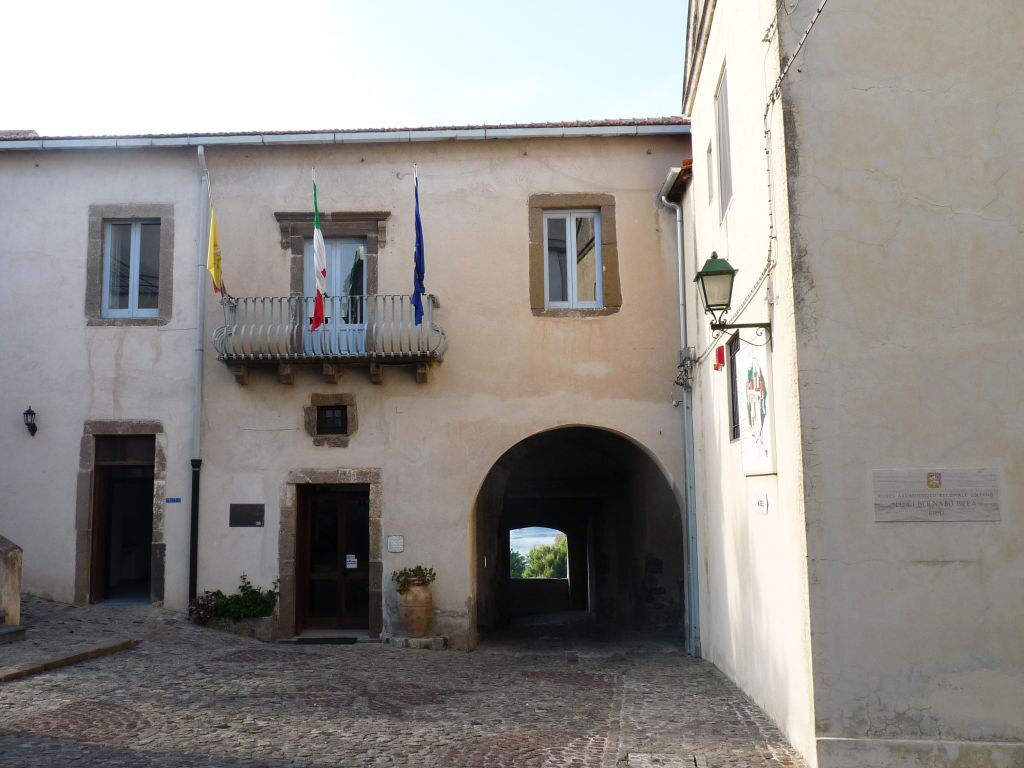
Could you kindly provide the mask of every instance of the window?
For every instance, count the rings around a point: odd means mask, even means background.
[[[572,211],[548,211],[544,215],[545,273],[545,285],[546,307],[551,308],[601,308],[603,298],[601,252],[601,223],[600,212],[596,210],[576,210]]]
[[[103,316],[112,318],[121,317],[133,318],[158,317],[159,312],[160,262],[160,221],[106,221],[104,225],[103,300]]]
[[[305,429],[315,446],[344,447],[348,445],[350,437],[357,431],[358,423],[355,395],[347,393],[312,393],[309,406],[303,406],[303,417]]]
[[[737,377],[737,358],[740,342],[738,333],[729,340],[728,347],[729,404],[730,440],[736,440],[740,439],[739,405],[739,395]]]
[[[318,435],[343,435],[347,434],[347,406],[341,405],[335,406],[317,406],[317,422],[316,431]]]
[[[528,201],[529,254],[529,299],[532,313],[539,317],[605,316],[618,312],[622,305],[618,253],[616,239],[615,198],[612,194],[594,192],[570,193],[531,194]]]
[[[88,212],[88,234],[86,260],[85,310],[88,326],[149,325],[165,325],[171,320],[172,306],[174,235],[174,205],[153,203],[149,204],[90,204]]]
[[[707,149],[706,158],[707,183],[708,197],[708,202],[712,202],[714,191],[714,184],[713,180],[714,176],[714,170],[712,148],[712,143],[709,141]]]
[[[731,162],[727,83],[726,74],[724,68],[715,98],[717,131],[719,180],[718,185],[720,196],[720,208],[721,218],[725,216],[732,194]]]

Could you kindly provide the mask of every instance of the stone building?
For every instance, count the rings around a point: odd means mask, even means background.
[[[1024,765],[1024,530],[1019,413],[1012,394],[1024,370],[1010,350],[1021,334],[1011,322],[1022,313],[1020,212],[1024,201],[1024,165],[1017,150],[1024,104],[1019,78],[1024,7],[1008,0],[987,3],[965,14],[961,3],[837,1],[818,1],[690,2],[683,112],[692,119],[694,160],[683,200],[691,355],[701,651],[757,700],[813,765],[823,768],[878,766]],[[771,327],[712,330],[691,282],[714,252],[738,269],[726,324],[767,324]]]
[[[79,603],[137,595],[183,610],[196,590],[235,588],[242,573],[259,586],[280,580],[280,630],[285,637],[312,627],[342,627],[371,634],[401,632],[390,574],[417,563],[436,568],[434,632],[467,649],[519,606],[577,609],[633,626],[682,631],[685,599],[681,420],[671,401],[678,351],[676,234],[672,214],[657,202],[664,171],[689,156],[689,124],[682,118],[655,120],[409,130],[87,138],[0,138],[0,251],[9,276],[3,285],[1,386],[11,410],[0,450],[0,532],[24,548],[24,585],[34,593]],[[559,584],[509,585],[508,536],[512,528],[549,524],[568,534],[571,578]],[[327,325],[312,332],[312,167],[328,256]],[[419,326],[411,316],[414,164],[418,169],[426,255],[427,313]],[[228,301],[214,293],[205,267],[211,190]],[[34,437],[19,422],[29,405],[37,416]]]

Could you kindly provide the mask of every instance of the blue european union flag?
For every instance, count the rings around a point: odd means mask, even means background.
[[[425,275],[425,253],[420,211],[418,188],[418,173],[415,177],[414,195],[415,199],[415,239],[414,262],[414,290],[411,296],[411,303],[415,310],[415,325],[421,325],[423,314],[423,303],[422,298],[425,293],[424,281]]]

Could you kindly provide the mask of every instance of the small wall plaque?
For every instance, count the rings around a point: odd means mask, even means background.
[[[165,504],[176,504],[181,503],[181,497],[165,497]]]
[[[930,522],[999,521],[1001,516],[998,469],[993,468],[939,468],[874,470],[873,474],[875,522]]]
[[[264,527],[265,504],[230,504],[229,511],[229,527]]]
[[[404,536],[400,535],[389,535],[387,538],[387,551],[390,553],[400,553],[404,551],[405,544],[404,541]]]
[[[752,511],[756,514],[767,515],[769,512],[769,499],[767,493],[761,493],[754,498],[752,504]]]

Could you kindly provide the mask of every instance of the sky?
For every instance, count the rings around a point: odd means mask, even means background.
[[[0,51],[0,129],[33,129],[42,135],[73,135],[394,127],[666,116],[680,114],[686,0],[519,0],[510,3],[455,0],[292,0],[277,3],[176,0],[120,2],[52,0],[46,3],[8,3],[4,10],[4,41]]]
[[[556,536],[561,532],[554,529],[542,527],[526,527],[528,528],[510,530],[510,549],[517,551],[525,556],[535,546],[554,544]]]
[[[513,549],[523,556],[532,549],[547,544],[554,544],[556,536],[561,532],[552,528],[543,528],[535,525],[527,528],[516,528],[509,531],[509,549]]]

